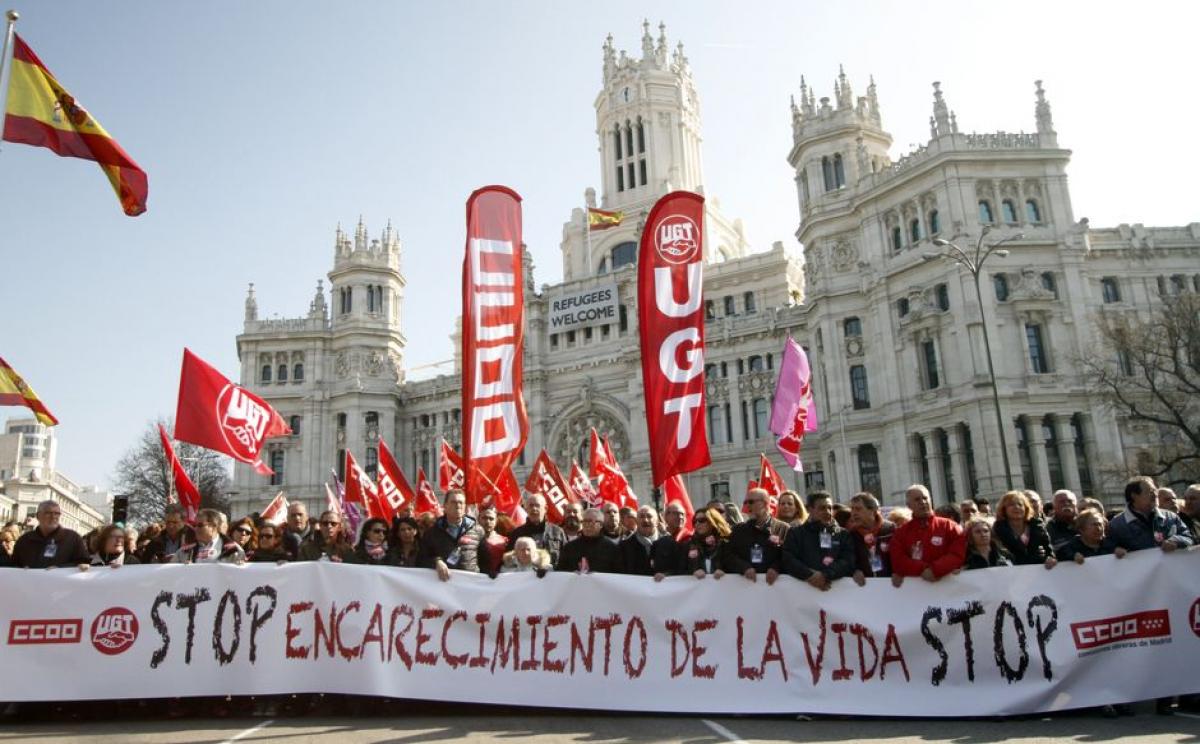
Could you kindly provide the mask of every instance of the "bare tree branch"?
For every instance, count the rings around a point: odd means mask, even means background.
[[[124,454],[115,467],[113,481],[116,492],[130,495],[129,518],[132,523],[144,524],[161,520],[171,492],[171,474],[157,428],[160,423],[170,432],[174,428],[170,422],[161,419],[147,425],[135,444]],[[213,451],[189,443],[176,442],[175,449],[183,467],[196,486],[201,496],[201,507],[226,508],[224,494],[230,481],[229,468],[225,457]]]

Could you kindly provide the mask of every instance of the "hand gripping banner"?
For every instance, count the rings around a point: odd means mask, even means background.
[[[331,563],[140,565],[111,569],[0,570],[0,700],[15,701],[305,693],[339,693],[492,704],[684,713],[816,713],[888,716],[996,716],[1080,708],[1200,692],[1200,552],[1146,550],[1125,557],[1088,558],[1085,563],[965,571],[934,583],[910,578],[898,589],[888,579],[840,580],[823,592],[785,574],[772,587],[731,574],[719,580],[551,572],[540,580],[532,571],[489,576],[456,571],[443,583],[432,570]]]
[[[467,203],[467,241],[462,273],[462,401],[463,421],[462,452],[465,469],[465,491],[468,503],[480,503],[487,494],[486,482],[499,483],[523,448],[528,434],[528,420],[522,392],[522,368],[524,325],[522,246],[522,219],[519,195],[503,186],[488,186],[473,192]]]
[[[703,278],[704,253],[703,242],[704,198],[692,192],[676,191],[661,198],[652,209],[642,234],[638,263],[638,313],[645,403],[654,486],[660,485],[672,475],[698,470],[711,462],[706,436],[705,413]]]

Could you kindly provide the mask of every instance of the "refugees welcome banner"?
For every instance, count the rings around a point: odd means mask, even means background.
[[[1125,559],[1091,558],[1086,564],[973,571],[932,584],[910,579],[898,590],[887,580],[870,580],[861,588],[846,579],[825,593],[784,576],[772,588],[732,574],[719,580],[675,577],[656,584],[648,578],[604,575],[456,575],[441,584],[432,571],[323,563],[131,566],[113,569],[0,570],[0,625],[6,642],[0,647],[0,699],[10,701],[307,692],[354,693],[420,699],[639,711],[742,713],[814,712],[898,716],[971,716],[1028,713],[1200,692],[1195,663],[1200,654],[1200,551],[1169,555],[1150,550]]]

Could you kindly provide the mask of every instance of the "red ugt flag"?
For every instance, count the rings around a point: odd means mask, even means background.
[[[291,429],[277,411],[260,398],[239,385],[233,384],[213,367],[185,348],[182,365],[175,425],[175,439],[224,453],[239,461],[251,464],[258,473],[269,476],[274,472],[260,460],[261,447],[266,439],[292,434]]]
[[[583,502],[589,507],[600,505],[599,497],[597,492],[587,475],[573,459],[569,484],[571,489],[574,493],[578,500]]]
[[[160,424],[158,428],[165,455],[170,466],[175,493],[185,510],[189,522],[193,521],[200,506],[200,495],[197,488],[191,480],[182,466],[176,454],[164,427]]]

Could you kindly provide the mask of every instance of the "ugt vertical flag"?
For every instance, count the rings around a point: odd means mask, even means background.
[[[693,192],[675,191],[661,198],[652,208],[642,234],[638,263],[638,311],[645,405],[654,485],[660,485],[673,475],[697,470],[711,463],[706,434],[704,395],[703,235],[704,199]]]
[[[522,247],[522,218],[519,195],[504,186],[488,186],[473,192],[467,203],[467,239],[462,274],[462,409],[463,413],[462,448],[465,476],[465,492],[468,503],[480,503],[488,492],[487,482],[500,483],[523,448],[528,434],[528,420],[522,393],[522,365],[524,326]]]
[[[778,436],[776,447],[796,472],[803,469],[799,454],[804,434],[817,431],[817,414],[811,390],[811,370],[804,349],[791,336],[786,341],[768,429]]]
[[[2,136],[5,141],[49,148],[59,156],[80,158],[99,162],[117,194],[126,215],[135,216],[145,213],[148,188],[146,174],[75,98],[66,91],[19,35],[14,35],[14,48],[9,89]]]

